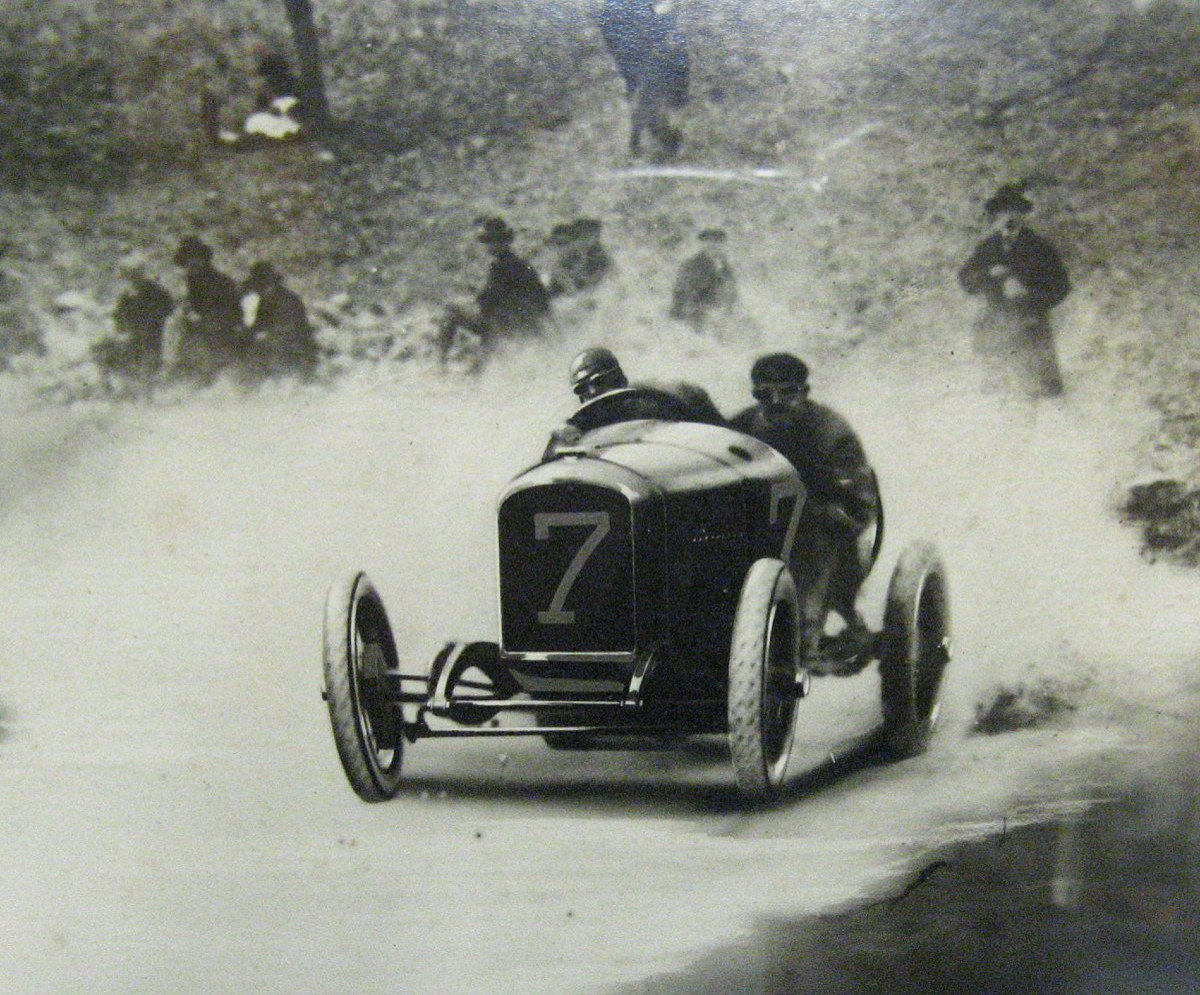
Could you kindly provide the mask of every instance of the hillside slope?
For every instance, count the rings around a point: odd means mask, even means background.
[[[332,104],[344,126],[325,156],[312,146],[224,157],[204,147],[196,121],[200,86],[221,92],[229,115],[248,105],[254,46],[288,44],[281,13],[263,5],[180,3],[151,15],[130,5],[10,4],[0,16],[0,47],[9,57],[0,97],[4,296],[7,329],[32,327],[50,345],[49,357],[16,363],[44,381],[77,377],[78,339],[97,336],[118,289],[115,259],[129,248],[145,249],[163,282],[179,289],[169,256],[181,232],[198,231],[216,246],[220,264],[241,276],[255,258],[272,258],[317,307],[341,344],[361,332],[423,337],[434,308],[477,287],[485,262],[469,241],[470,220],[483,211],[502,211],[518,229],[518,249],[546,262],[545,238],[553,224],[584,212],[603,219],[620,278],[595,299],[561,306],[559,323],[586,338],[664,335],[665,293],[696,229],[724,225],[742,283],[744,314],[725,336],[741,355],[765,342],[791,343],[823,362],[836,362],[864,342],[884,347],[895,364],[962,354],[971,313],[951,275],[980,232],[980,204],[1000,180],[1030,177],[1041,208],[1037,226],[1061,246],[1076,290],[1059,314],[1060,344],[1072,392],[1102,404],[1113,394],[1169,409],[1171,444],[1191,442],[1198,417],[1185,392],[1200,361],[1194,339],[1200,270],[1191,251],[1200,217],[1200,16],[1192,4],[1026,0],[1000,6],[987,2],[742,3],[696,0],[676,5],[693,59],[693,100],[682,116],[686,144],[680,166],[712,171],[697,177],[643,177],[628,172],[622,91],[585,6],[521,0],[385,5],[355,1],[317,6]],[[778,178],[758,181],[744,170],[771,166]]]

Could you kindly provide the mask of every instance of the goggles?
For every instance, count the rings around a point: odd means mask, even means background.
[[[771,384],[764,383],[753,387],[752,394],[755,400],[764,403],[773,403],[778,404],[792,401],[803,395],[807,389],[802,385],[797,383]]]

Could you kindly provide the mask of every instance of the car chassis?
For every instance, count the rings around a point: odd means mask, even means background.
[[[358,570],[331,586],[324,611],[324,689],[340,761],[353,788],[364,801],[386,801],[399,791],[404,744],[432,738],[540,735],[552,749],[618,747],[634,738],[668,743],[689,735],[727,734],[737,786],[749,800],[771,799],[783,785],[794,733],[798,701],[810,695],[813,673],[852,676],[879,662],[883,716],[880,742],[896,758],[923,751],[938,717],[943,672],[950,658],[949,603],[944,567],[933,545],[921,541],[904,550],[890,580],[882,629],[854,645],[823,637],[814,656],[802,660],[800,601],[788,562],[805,494],[793,468],[768,446],[720,427],[634,421],[597,431],[514,479],[499,501],[501,642],[448,642],[425,674],[404,671],[384,603],[366,574]],[[882,544],[882,518],[862,549],[869,569]]]

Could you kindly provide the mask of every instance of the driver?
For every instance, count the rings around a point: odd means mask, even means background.
[[[730,427],[768,443],[794,465],[808,493],[790,564],[804,599],[806,658],[813,661],[828,610],[835,610],[847,625],[838,643],[850,655],[864,646],[870,635],[855,606],[858,592],[871,562],[859,552],[859,537],[879,519],[880,510],[875,477],[856,434],[844,418],[832,410],[809,399],[808,367],[802,360],[786,352],[761,356],[751,368],[752,393],[757,403],[731,418]]]
[[[553,457],[559,446],[574,444],[588,431],[624,421],[651,419],[724,424],[724,420],[706,392],[698,386],[681,382],[672,391],[648,384],[631,385],[614,353],[607,348],[593,347],[580,352],[571,363],[569,376],[572,389],[582,406],[553,433],[543,458]]]

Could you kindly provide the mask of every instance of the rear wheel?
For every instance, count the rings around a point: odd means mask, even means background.
[[[365,573],[356,573],[331,587],[326,601],[324,631],[324,670],[325,690],[337,751],[350,784],[359,796],[370,803],[393,798],[399,787],[403,748],[403,715],[390,690],[394,684],[387,674],[398,670],[398,654],[382,601]]]
[[[943,675],[950,656],[950,616],[949,595],[944,566],[935,548],[929,543],[916,543],[903,553],[891,579],[887,598],[880,668],[884,722],[884,746],[892,756],[902,758],[918,755],[926,749],[939,715]]]
[[[763,559],[753,563],[744,581],[734,622],[729,665],[728,723],[731,757],[739,789],[750,799],[763,800],[774,796],[782,785],[793,742],[800,643],[799,606],[795,585],[788,567],[779,560]]]

